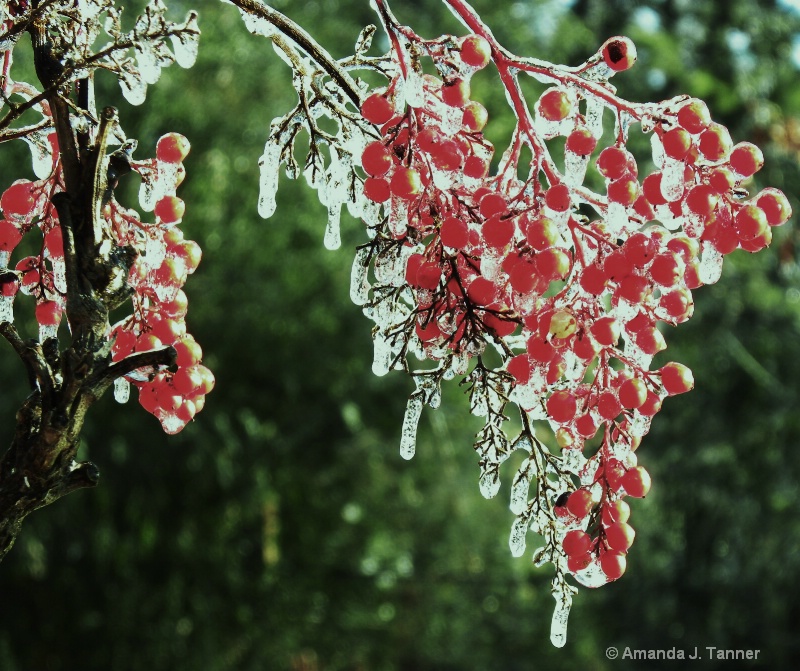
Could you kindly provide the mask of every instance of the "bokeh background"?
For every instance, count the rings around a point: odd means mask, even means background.
[[[139,156],[150,156],[161,133],[178,130],[193,142],[180,194],[188,205],[183,229],[204,248],[203,263],[187,285],[190,330],[202,344],[218,382],[202,414],[177,437],[167,437],[134,400],[123,407],[106,397],[93,409],[81,451],[102,469],[101,486],[71,496],[29,518],[15,548],[0,567],[0,670],[5,671],[263,671],[491,671],[683,668],[685,664],[606,659],[606,647],[649,649],[761,649],[758,662],[693,661],[690,668],[797,668],[800,663],[800,494],[800,281],[794,224],[782,228],[769,249],[753,257],[740,251],[728,258],[719,284],[696,291],[696,317],[668,334],[668,357],[690,365],[698,382],[693,393],[666,401],[638,455],[655,479],[652,494],[632,507],[637,536],[624,579],[597,591],[582,589],[575,600],[565,649],[550,646],[550,568],[537,569],[508,552],[508,481],[495,501],[482,500],[471,436],[477,427],[456,384],[446,392],[442,409],[423,413],[416,459],[409,463],[398,457],[400,426],[411,382],[400,374],[372,377],[370,324],[347,298],[352,247],[366,239],[360,222],[344,217],[342,251],[326,252],[322,245],[325,213],[306,184],[282,179],[276,216],[265,222],[256,216],[257,164],[271,119],[294,105],[289,72],[265,41],[247,34],[234,7],[211,1],[171,0],[176,19],[193,6],[200,10],[203,35],[198,64],[189,72],[170,68],[139,109],[124,104],[112,79],[98,78],[99,104],[118,104],[125,131],[140,142]],[[517,53],[577,65],[613,34],[628,34],[638,45],[639,63],[614,79],[624,97],[645,102],[688,92],[707,101],[715,119],[729,126],[735,139],[758,142],[768,160],[755,185],[781,187],[800,210],[800,3],[796,0],[535,0],[473,2],[502,43]],[[346,56],[362,26],[376,20],[366,0],[274,1],[338,57]],[[426,37],[465,31],[438,0],[395,1],[398,17]],[[25,394],[23,369],[5,346],[0,359],[0,441],[10,441],[15,409]],[[490,110],[489,136],[501,147],[513,121],[489,73],[475,80],[474,93]],[[3,147],[2,185],[31,172],[24,148]]]

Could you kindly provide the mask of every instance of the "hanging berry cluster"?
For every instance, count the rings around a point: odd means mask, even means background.
[[[138,387],[141,406],[156,416],[167,433],[178,433],[203,406],[205,396],[214,386],[214,376],[201,362],[202,352],[194,338],[186,332],[187,299],[181,287],[199,264],[201,253],[196,241],[186,240],[178,226],[184,213],[184,202],[174,194],[186,174],[182,162],[190,148],[185,137],[170,133],[159,140],[155,159],[138,162],[129,160],[136,141],[124,142],[117,154],[109,159],[109,182],[114,181],[114,163],[117,156],[142,177],[140,201],[144,211],[154,210],[155,222],[142,222],[137,212],[123,207],[111,196],[102,208],[103,223],[115,247],[136,252],[129,276],[118,278],[122,294],[132,293],[133,314],[107,329],[114,362],[133,354],[173,346],[177,352],[177,368],[155,370],[151,367],[136,370],[115,382],[115,398],[127,401],[129,381]],[[0,205],[4,219],[0,220],[0,322],[14,322],[14,302],[20,293],[33,297],[40,342],[57,337],[61,323],[65,321],[68,293],[63,235],[53,197],[64,190],[62,168],[55,129],[50,128],[25,135],[32,150],[36,180],[17,180],[2,193]],[[8,265],[16,248],[27,236],[32,242],[22,248],[38,247],[38,252],[19,259],[12,268]],[[27,93],[25,84],[14,84],[11,93]],[[37,107],[44,118],[51,116],[46,102]]]
[[[308,41],[276,42],[294,68],[300,103],[288,116],[274,121],[262,162],[261,214],[272,215],[279,163],[296,175],[292,142],[301,128],[312,137],[306,176],[330,211],[344,203],[366,222],[370,241],[357,250],[350,294],[374,322],[375,373],[404,369],[416,382],[402,426],[401,455],[414,456],[417,424],[424,405],[438,406],[441,380],[461,377],[469,392],[472,412],[487,420],[477,437],[481,492],[488,498],[499,492],[499,466],[517,449],[527,453],[512,481],[510,509],[516,516],[509,541],[514,556],[524,554],[528,530],[544,539],[533,562],[555,564],[552,642],[563,646],[573,587],[566,576],[593,588],[621,577],[634,536],[627,499],[646,496],[652,482],[636,451],[665,398],[693,389],[692,371],[675,361],[651,371],[652,358],[667,347],[660,325],[678,325],[693,314],[693,289],[718,281],[724,256],[739,248],[754,253],[770,244],[773,229],[792,215],[787,198],[774,188],[750,197],[745,187],[764,162],[760,149],[746,142],[734,146],[726,127],[712,121],[704,102],[684,96],[658,103],[635,104],[619,98],[608,79],[635,64],[636,46],[626,37],[611,37],[587,62],[572,68],[509,54],[464,0],[443,0],[471,33],[426,40],[396,21],[384,0],[374,2],[392,47],[384,59],[366,57],[373,28],[359,37],[354,60],[321,62]],[[489,117],[483,104],[471,99],[470,77],[493,62],[517,121],[510,143],[492,171],[493,146],[482,134]],[[347,69],[371,68],[387,76],[387,86],[366,92],[348,78]],[[274,17],[241,10],[251,31],[273,38],[281,30]],[[638,160],[626,147],[632,125],[651,137],[651,154]],[[546,85],[531,111],[519,85],[520,73]],[[327,74],[327,89],[342,106],[327,110],[307,91],[318,90]],[[340,124],[338,135],[324,135],[314,123],[324,113]],[[519,429],[507,435],[505,410],[510,402],[519,409]],[[351,90],[359,91],[359,118],[344,109]],[[330,166],[320,166],[319,143],[331,144]],[[425,58],[432,60],[438,76],[423,73]],[[610,137],[602,121],[609,112],[615,123]],[[412,370],[409,355],[427,364]],[[522,164],[524,147],[533,158]]]

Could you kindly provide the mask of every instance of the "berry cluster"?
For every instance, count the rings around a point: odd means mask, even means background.
[[[131,374],[128,378],[139,389],[139,404],[159,419],[165,432],[172,434],[179,432],[204,406],[206,396],[214,387],[214,377],[210,370],[201,364],[202,348],[186,330],[187,297],[182,288],[188,276],[196,270],[201,259],[201,249],[195,241],[187,240],[178,226],[185,210],[184,202],[174,194],[186,174],[183,161],[189,151],[189,144],[185,137],[173,132],[159,138],[155,159],[132,162],[132,168],[142,176],[141,202],[143,209],[153,209],[156,219],[153,225],[142,225],[135,214],[111,202],[108,217],[121,243],[132,245],[144,252],[137,256],[128,281],[133,290],[133,313],[113,326],[111,332],[114,342],[112,350],[114,360],[120,360],[131,354],[171,346],[177,350],[177,369]]]
[[[155,223],[143,223],[135,211],[126,209],[111,196],[101,212],[113,243],[120,248],[132,248],[136,254],[129,277],[121,279],[132,289],[133,314],[109,328],[113,361],[118,361],[132,354],[149,351],[171,345],[178,351],[177,369],[138,369],[125,378],[138,387],[140,404],[159,419],[165,431],[176,434],[203,407],[205,395],[214,387],[214,376],[201,362],[203,352],[192,336],[186,333],[187,298],[181,287],[200,262],[201,252],[197,242],[185,239],[178,225],[184,213],[183,201],[174,195],[185,174],[182,162],[190,149],[185,137],[172,133],[159,139],[155,159],[130,164],[142,177],[142,209],[155,211]],[[64,241],[57,211],[52,202],[53,196],[64,190],[62,169],[55,130],[51,130],[35,143],[48,160],[35,166],[41,179],[16,181],[3,192],[0,201],[3,218],[0,222],[0,321],[14,322],[14,302],[19,292],[33,297],[40,341],[56,337],[67,307],[67,295]],[[8,267],[12,253],[26,235],[39,238],[40,252],[17,260],[13,270]],[[127,382],[117,380],[117,399],[127,399]]]
[[[764,164],[761,152],[751,143],[732,144],[726,128],[712,121],[704,102],[684,97],[656,105],[633,105],[615,97],[607,78],[633,65],[636,47],[626,38],[611,38],[583,66],[571,70],[524,64],[555,85],[542,93],[530,115],[516,88],[508,87],[508,96],[520,117],[515,135],[494,176],[488,173],[494,148],[481,134],[488,120],[485,107],[470,98],[470,74],[494,61],[504,82],[513,62],[493,45],[489,34],[424,41],[405,27],[388,25],[388,29],[432,58],[443,78],[421,74],[410,47],[395,47],[396,74],[387,88],[371,92],[362,102],[361,115],[380,129],[380,139],[366,145],[361,155],[365,197],[382,205],[386,218],[368,247],[376,263],[375,305],[392,299],[399,305],[369,312],[378,325],[376,341],[393,348],[392,368],[410,351],[434,361],[463,360],[482,356],[488,343],[500,352],[504,364],[494,371],[510,378],[510,397],[521,409],[530,445],[543,452],[558,477],[558,485],[537,490],[536,499],[511,504],[528,529],[555,529],[548,557],[586,585],[596,586],[621,577],[634,534],[625,497],[645,497],[651,479],[634,454],[664,398],[693,388],[692,371],[676,361],[650,371],[651,358],[667,346],[659,324],[677,325],[693,315],[692,290],[718,279],[723,255],[740,248],[754,253],[771,243],[772,228],[785,222],[792,212],[784,194],[769,188],[750,199],[743,198],[743,184]],[[626,149],[627,131],[620,117],[641,121],[643,131],[652,133],[652,171],[641,178],[637,159]],[[509,450],[494,430],[495,445],[477,444],[483,470],[495,469]],[[546,423],[562,452],[556,459],[534,438],[533,422]],[[603,147],[602,109],[611,108],[618,120],[614,139]],[[535,156],[527,179],[518,178],[520,149],[526,144]],[[548,142],[564,137],[564,168],[557,167]],[[388,277],[382,260],[394,254],[396,274]],[[501,414],[482,403],[491,425]],[[407,292],[385,290],[404,284]],[[418,402],[409,411],[418,418]],[[430,370],[414,374],[430,378]]]

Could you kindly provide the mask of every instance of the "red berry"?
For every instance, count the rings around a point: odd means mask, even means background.
[[[585,267],[579,281],[582,288],[589,293],[595,295],[600,295],[605,289],[608,279],[604,269],[597,265],[593,264]]]
[[[569,556],[583,555],[590,551],[592,541],[591,536],[585,532],[580,530],[570,530],[564,537],[562,544],[565,554]]]
[[[485,221],[482,227],[482,235],[485,242],[490,246],[499,249],[504,247],[510,242],[513,237],[515,229],[514,220],[495,216]]]
[[[391,167],[393,162],[390,151],[384,146],[382,142],[377,141],[371,143],[366,146],[362,155],[362,166],[369,176],[380,177],[386,174]]]
[[[741,240],[750,240],[763,234],[769,225],[765,212],[758,205],[749,204],[743,206],[736,215],[734,224],[737,234]]]
[[[670,362],[661,368],[660,373],[663,386],[668,395],[676,395],[690,391],[694,386],[694,379],[691,370],[684,365],[676,362]]]
[[[22,238],[22,234],[17,226],[10,221],[6,220],[0,220],[0,251],[5,251],[10,252],[18,245]]]
[[[575,397],[571,392],[564,390],[554,392],[546,402],[547,411],[550,417],[555,421],[559,423],[565,423],[574,418],[577,410],[577,402]]]
[[[604,506],[602,512],[602,521],[605,526],[609,526],[615,523],[624,523],[629,519],[630,513],[630,507],[626,502],[620,499]]]
[[[632,41],[626,37],[612,37],[603,44],[602,51],[602,56],[607,66],[616,72],[624,71],[630,68],[635,63],[637,56],[636,48]]]
[[[684,270],[684,265],[675,254],[671,252],[667,252],[659,255],[654,259],[649,269],[649,273],[653,280],[661,286],[670,287],[676,284],[682,278]]]
[[[567,137],[566,144],[566,149],[580,156],[588,156],[594,151],[597,145],[597,140],[587,128],[578,128]]]
[[[651,485],[651,479],[649,473],[641,466],[637,466],[630,469],[623,478],[622,483],[627,494],[635,498],[642,498],[646,496],[650,489]]]
[[[586,517],[593,506],[592,495],[588,489],[582,488],[575,491],[570,494],[566,505],[567,509],[571,514],[580,519]]]
[[[559,88],[552,88],[543,93],[538,102],[538,110],[542,117],[550,121],[560,121],[568,117],[572,111],[572,103],[567,92]]]
[[[507,370],[515,379],[518,384],[525,384],[529,381],[531,373],[531,364],[528,355],[523,354],[514,357],[510,359],[507,365]]]
[[[29,216],[32,212],[35,206],[35,202],[32,191],[32,182],[25,180],[18,180],[7,188],[0,198],[0,207],[6,217],[15,216],[24,218]]]
[[[385,179],[373,177],[368,177],[364,183],[364,193],[367,198],[375,202],[386,202],[391,196],[391,192],[389,184]]]
[[[697,134],[701,132],[711,123],[711,119],[709,111],[705,103],[701,100],[693,99],[685,105],[677,113],[678,123],[692,134]]]
[[[604,149],[600,154],[596,163],[599,172],[605,177],[612,180],[618,179],[629,171],[629,162],[633,161],[633,157],[624,148],[615,146],[611,146]]]
[[[539,251],[552,247],[560,240],[560,234],[557,224],[551,219],[545,216],[540,216],[529,222],[526,233],[526,237],[528,242],[534,250]]]
[[[461,44],[461,58],[464,63],[475,68],[480,69],[486,66],[491,60],[491,48],[487,40],[478,35],[469,35],[462,39]]]
[[[467,289],[467,296],[470,301],[476,305],[487,306],[495,301],[497,292],[497,287],[489,280],[481,276],[477,276],[470,284]]]
[[[488,162],[476,156],[471,156],[466,159],[463,170],[465,175],[472,178],[479,179],[483,178],[488,174],[489,166]]]
[[[619,399],[623,407],[631,409],[638,409],[644,404],[647,398],[647,390],[646,383],[641,378],[632,378],[624,381],[620,386],[618,392]]]
[[[597,426],[594,420],[589,413],[577,418],[575,422],[575,427],[578,433],[584,438],[589,439],[593,437],[597,432]]]
[[[620,324],[614,317],[601,317],[590,327],[590,331],[599,344],[606,346],[615,346],[621,334]]]
[[[709,219],[713,213],[719,201],[719,197],[709,185],[703,184],[692,187],[685,198],[686,205],[689,210],[705,220]]]
[[[728,155],[731,149],[732,141],[729,132],[725,126],[717,123],[713,123],[700,135],[699,148],[702,154],[710,161],[717,161],[722,159]]]
[[[545,201],[547,206],[552,210],[559,212],[564,212],[570,209],[571,204],[570,189],[564,184],[555,184],[548,189],[545,195]]]
[[[659,172],[654,172],[647,176],[643,181],[642,187],[644,195],[653,206],[662,205],[668,203],[661,190],[661,186],[662,174]]]
[[[770,226],[776,226],[785,223],[792,216],[792,208],[786,196],[779,189],[767,188],[760,192],[755,200],[756,205],[764,211]]]
[[[10,272],[3,272],[0,276],[0,296],[7,297],[11,297],[15,295],[19,289],[20,285],[19,279],[16,273]]]
[[[619,203],[627,207],[633,205],[639,196],[640,186],[635,176],[626,174],[619,179],[611,181],[608,185],[607,190],[609,201]]]
[[[744,142],[736,145],[731,153],[729,161],[733,169],[745,178],[752,176],[763,167],[764,159],[763,154],[759,148],[751,143]]]
[[[599,395],[597,403],[597,410],[601,417],[606,420],[612,420],[618,416],[622,411],[622,407],[616,395],[610,391],[604,391]]]
[[[440,230],[440,236],[442,243],[450,247],[461,249],[466,248],[469,238],[469,232],[467,224],[463,220],[452,217],[443,220]]]
[[[362,116],[368,121],[377,125],[382,125],[391,119],[394,115],[394,110],[392,105],[383,93],[373,93],[362,102],[361,109]]]
[[[173,346],[177,353],[177,357],[176,362],[179,367],[191,367],[199,363],[202,359],[202,351],[201,347],[191,335],[184,335],[177,340]]]
[[[35,316],[38,323],[43,326],[55,326],[60,323],[62,314],[62,308],[56,301],[45,300],[37,304],[35,311]]]
[[[620,552],[625,552],[630,548],[633,543],[635,535],[635,529],[625,522],[616,522],[605,529],[606,540],[610,549]]]
[[[684,159],[687,155],[692,145],[692,140],[690,134],[684,129],[680,127],[675,127],[663,134],[662,139],[665,154],[670,157],[679,160]]]
[[[168,224],[177,222],[181,220],[185,212],[185,205],[182,199],[175,196],[165,196],[157,202],[154,210],[156,217],[160,219],[162,223]]]
[[[624,553],[613,551],[605,551],[600,558],[600,566],[604,574],[612,581],[616,580],[622,576],[626,569],[627,561]]]
[[[470,101],[464,108],[462,119],[462,123],[468,132],[479,132],[485,127],[488,120],[488,113],[485,107],[480,103],[476,101]]]
[[[449,106],[460,108],[465,106],[469,100],[470,96],[470,84],[468,80],[460,79],[455,79],[453,82],[445,83],[441,90],[443,102]]]
[[[170,163],[181,163],[189,153],[190,149],[190,145],[188,139],[183,135],[176,133],[170,133],[163,136],[158,140],[156,148],[156,156],[159,161]]]
[[[574,574],[585,569],[591,564],[592,558],[592,554],[588,552],[581,555],[574,555],[568,556],[567,565],[568,571]]]

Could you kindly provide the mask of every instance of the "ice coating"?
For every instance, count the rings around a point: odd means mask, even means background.
[[[423,407],[423,403],[420,397],[416,395],[412,395],[408,400],[403,422],[401,434],[400,451],[401,457],[407,460],[413,458],[416,449],[417,431],[419,421]]]

